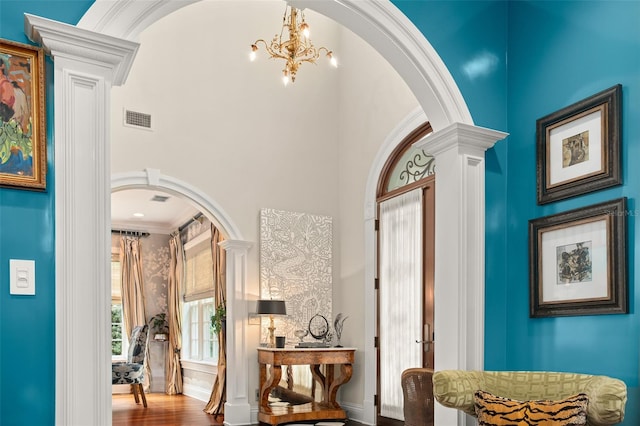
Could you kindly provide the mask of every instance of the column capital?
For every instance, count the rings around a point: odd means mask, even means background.
[[[499,140],[503,139],[508,136],[508,133],[458,122],[455,122],[442,129],[432,133],[420,141],[416,143],[416,147],[421,147],[427,152],[431,154],[435,157],[444,152],[452,149],[456,149],[461,153],[480,155],[495,144]]]
[[[115,85],[120,85],[124,83],[131,67],[139,46],[138,43],[94,32],[56,21],[25,13],[25,33],[31,41],[42,45],[46,53],[55,58],[64,57],[80,62],[89,67],[95,72],[95,69],[101,69],[100,74]]]
[[[246,252],[253,246],[252,242],[241,240],[225,240],[221,242],[220,241],[219,245],[228,252],[232,251],[239,252]]]

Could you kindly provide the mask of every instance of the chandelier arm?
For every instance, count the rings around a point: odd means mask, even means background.
[[[258,39],[252,44],[256,46],[256,47],[261,43],[263,44],[265,49],[269,54],[271,57],[270,59],[276,58],[281,59],[287,60],[289,58],[288,57],[281,54],[276,50],[274,50],[274,46],[278,46],[278,44],[274,41],[271,42],[271,44],[267,43],[264,39]]]

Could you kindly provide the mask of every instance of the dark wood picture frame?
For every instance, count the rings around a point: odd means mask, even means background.
[[[0,39],[0,186],[22,189],[45,190],[47,165],[46,152],[45,95],[44,55],[43,49],[33,46]]]
[[[544,204],[617,185],[622,184],[621,165],[621,109],[622,87],[619,84],[537,120],[536,125],[537,153],[537,204]]]
[[[536,219],[529,220],[530,292],[530,317],[543,317],[628,313],[627,288],[627,198],[622,198]]]

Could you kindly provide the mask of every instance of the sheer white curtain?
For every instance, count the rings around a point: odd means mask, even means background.
[[[381,416],[403,420],[403,395],[401,385],[401,374],[404,369],[422,366],[422,345],[415,342],[422,339],[422,236],[422,189],[417,189],[384,201],[380,203],[379,232],[380,243],[379,264],[379,321]]]

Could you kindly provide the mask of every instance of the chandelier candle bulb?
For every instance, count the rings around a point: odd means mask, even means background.
[[[300,27],[305,37],[305,38],[309,38],[310,32],[308,24],[305,23],[307,22],[303,22]]]
[[[338,65],[335,56],[333,56],[332,52],[328,52],[330,53],[327,53],[327,57],[329,58],[331,65],[335,68],[337,68]]]

